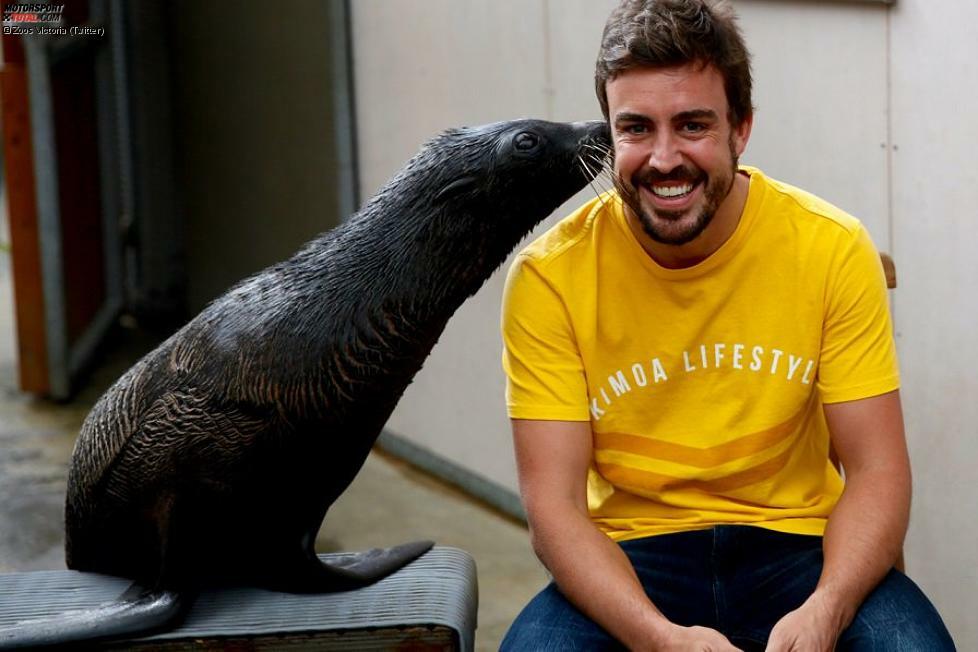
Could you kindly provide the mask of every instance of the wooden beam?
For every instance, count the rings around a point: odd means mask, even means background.
[[[19,42],[7,35],[3,40],[4,64],[0,72],[0,99],[1,97],[4,158],[9,214],[13,283],[20,387],[23,391],[41,394],[48,393],[48,367],[40,253],[40,244],[38,236],[34,169],[26,70]]]

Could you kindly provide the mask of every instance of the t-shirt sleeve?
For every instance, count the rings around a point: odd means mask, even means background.
[[[526,419],[586,421],[590,419],[587,404],[587,391],[582,362],[565,305],[556,290],[543,278],[532,259],[520,254],[510,269],[505,288],[502,309],[503,365],[507,378],[506,400],[509,418]]]
[[[840,253],[840,262],[836,265],[834,279],[830,277],[817,382],[823,403],[834,403],[872,397],[898,389],[900,384],[898,366],[889,308],[885,276],[879,254],[865,229],[860,225],[852,238]]]

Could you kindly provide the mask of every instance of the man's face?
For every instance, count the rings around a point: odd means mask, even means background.
[[[736,171],[737,159],[744,150],[750,130],[750,118],[735,128],[729,124],[727,100],[722,76],[714,67],[689,64],[671,68],[638,68],[624,72],[607,84],[609,112],[615,149],[615,168],[618,186],[623,199],[638,219],[643,229],[654,241],[669,245],[681,245],[696,239],[708,226],[730,191]]]

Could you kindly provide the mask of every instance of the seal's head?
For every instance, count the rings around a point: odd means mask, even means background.
[[[450,130],[427,144],[434,159],[441,159],[440,187],[434,196],[434,202],[481,214],[500,227],[506,222],[523,228],[525,233],[586,185],[597,173],[610,147],[608,127],[604,122],[556,123],[538,120],[524,119]]]
[[[478,256],[494,267],[500,263],[522,237],[592,180],[602,168],[610,150],[610,137],[606,123],[599,121],[571,123],[561,123],[524,119],[449,130],[429,141],[404,172],[426,178],[422,185],[429,190],[421,200],[429,204],[429,233],[441,235],[457,249],[464,241],[477,242]]]
[[[503,261],[516,245],[535,226],[590,182],[605,167],[610,155],[610,133],[605,122],[558,123],[525,119],[448,130],[427,142],[405,167],[382,188],[346,226],[358,238],[374,241],[377,257],[390,261],[391,274],[416,279],[412,293],[430,292],[442,304],[457,307],[457,302],[474,292]]]

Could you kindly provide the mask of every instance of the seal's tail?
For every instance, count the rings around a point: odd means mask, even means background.
[[[106,603],[90,609],[67,612],[42,618],[27,620],[0,629],[0,650],[33,649],[70,644],[85,641],[114,638],[137,634],[147,634],[155,630],[174,626],[185,616],[197,595],[188,593],[160,590],[149,590],[134,583],[115,601]]]

